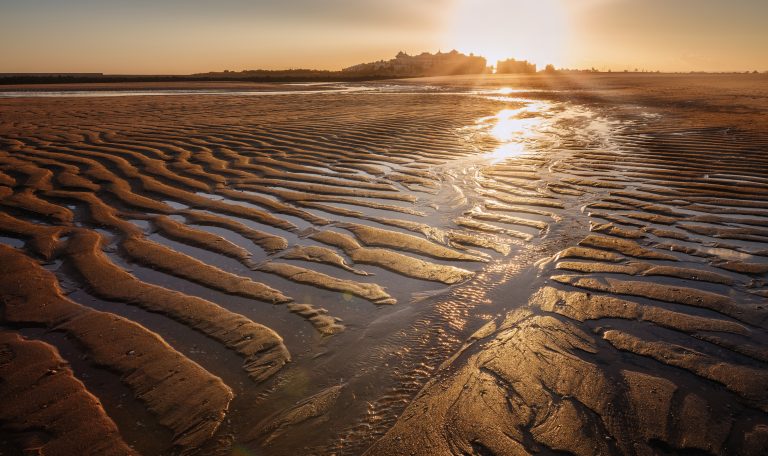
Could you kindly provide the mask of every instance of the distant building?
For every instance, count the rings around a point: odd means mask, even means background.
[[[501,74],[530,73],[536,73],[536,64],[530,63],[526,60],[519,61],[511,58],[503,61],[498,61],[496,67],[496,73]]]
[[[466,55],[454,50],[447,53],[439,52],[435,54],[424,52],[418,55],[412,56],[402,51],[397,54],[395,58],[387,61],[382,60],[374,62],[355,65],[341,70],[345,73],[353,73],[365,75],[390,76],[394,77],[451,75],[462,74],[479,74],[487,71],[485,58],[472,55]]]

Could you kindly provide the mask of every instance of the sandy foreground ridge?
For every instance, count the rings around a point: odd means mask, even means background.
[[[231,454],[506,455],[529,454],[767,454],[768,442],[768,78],[764,75],[614,75],[456,77],[310,87],[261,84],[110,87],[108,95],[89,86],[45,87],[46,97],[11,86],[0,98],[0,454]]]

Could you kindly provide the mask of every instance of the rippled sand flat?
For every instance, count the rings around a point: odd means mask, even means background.
[[[316,87],[184,87],[190,94],[152,86],[152,96],[115,87],[107,95],[82,86],[76,97],[54,91],[42,96],[8,95],[0,101],[0,395],[0,451],[41,448],[48,454],[429,454],[765,454],[768,450],[768,112],[768,79],[763,75],[565,75],[553,77],[444,78]]]

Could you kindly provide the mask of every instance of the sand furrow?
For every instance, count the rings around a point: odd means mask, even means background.
[[[0,386],[0,400],[3,404],[0,414],[3,431],[20,434],[37,432],[45,435],[40,442],[29,442],[21,448],[28,454],[64,455],[92,453],[108,456],[134,455],[138,454],[123,441],[116,426],[105,413],[98,399],[91,394],[80,381],[75,378],[71,370],[53,347],[42,342],[27,340],[12,332],[0,331],[0,375],[4,379]]]
[[[227,256],[234,258],[246,264],[249,262],[251,255],[247,250],[235,244],[220,236],[201,230],[192,228],[169,217],[161,216],[152,219],[153,226],[164,236],[182,242],[199,247]]]
[[[28,240],[26,247],[30,249],[32,252],[46,260],[51,260],[56,250],[59,238],[69,232],[69,227],[63,227],[49,226],[32,223],[14,217],[0,211],[0,232],[6,234]]]
[[[482,262],[488,260],[487,259],[465,253],[459,252],[421,238],[415,236],[394,231],[386,230],[364,225],[352,223],[342,223],[337,226],[351,231],[364,245],[378,247],[388,247],[398,250],[407,251],[430,257],[449,260]]]
[[[729,389],[750,400],[753,405],[764,411],[768,410],[768,402],[766,398],[768,394],[768,369],[759,369],[727,363],[687,348],[670,344],[666,342],[646,341],[630,334],[615,330],[608,330],[602,336],[618,349],[632,352],[644,356],[649,356],[663,363],[683,368],[692,371],[701,376],[723,384]]]
[[[279,370],[291,358],[281,339],[275,332],[240,315],[229,311],[209,301],[143,282],[111,262],[101,250],[102,240],[97,233],[81,231],[75,234],[67,241],[65,263],[79,274],[93,294],[105,300],[124,302],[142,307],[153,312],[162,313],[193,328],[218,341],[245,358],[243,367],[255,381],[263,381]]]
[[[0,245],[1,288],[4,302],[3,321],[18,324],[41,324],[55,330],[64,331],[80,343],[96,364],[119,373],[122,380],[149,409],[158,416],[160,423],[174,431],[174,443],[182,447],[193,448],[207,440],[222,423],[232,397],[232,392],[222,381],[168,346],[160,337],[137,324],[116,315],[91,310],[64,297],[58,288],[55,276],[21,253]],[[196,401],[192,398],[206,396],[207,402]],[[104,343],[108,333],[110,343]]]
[[[141,237],[129,236],[122,240],[120,244],[121,249],[128,258],[143,265],[154,268],[175,276],[186,279],[204,286],[231,294],[271,303],[285,303],[291,300],[277,290],[249,278],[237,275],[208,264],[158,243]]]
[[[314,240],[340,248],[355,263],[375,265],[394,271],[405,276],[425,280],[436,281],[448,284],[454,284],[465,280],[472,276],[472,272],[452,266],[439,265],[380,248],[369,248],[361,246],[352,237],[332,231],[322,231],[309,236]]]
[[[367,276],[373,274],[353,268],[348,264],[343,257],[332,250],[321,246],[311,246],[295,245],[289,250],[279,255],[279,258],[308,261],[335,266],[358,275]]]
[[[337,278],[308,269],[284,263],[268,262],[259,266],[258,270],[275,274],[295,282],[312,285],[321,288],[323,288],[342,293],[348,293],[368,300],[376,304],[395,304],[396,300],[389,295],[382,287],[374,283],[363,283]]]
[[[237,221],[211,213],[199,211],[186,210],[179,212],[188,223],[206,226],[212,226],[226,229],[241,235],[266,251],[270,253],[285,249],[288,245],[285,238],[272,234],[257,230]]]

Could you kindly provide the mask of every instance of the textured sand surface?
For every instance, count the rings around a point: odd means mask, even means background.
[[[16,398],[0,415],[0,451],[30,450],[48,454],[233,454],[528,454],[765,454],[768,450],[768,112],[768,80],[763,76],[585,76],[441,78],[319,88],[316,93],[163,95],[161,86],[154,95],[3,98],[0,107],[0,396]],[[63,413],[37,412],[45,396],[67,395],[49,404]]]

